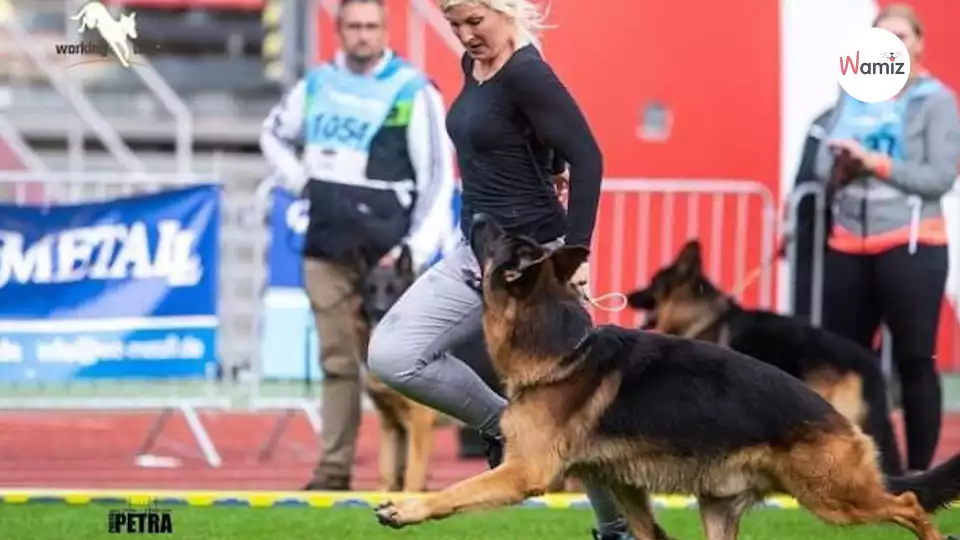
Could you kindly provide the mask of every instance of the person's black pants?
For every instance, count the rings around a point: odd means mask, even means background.
[[[930,465],[940,437],[942,413],[941,383],[935,367],[936,338],[948,269],[948,248],[944,246],[919,246],[913,255],[905,245],[876,255],[851,255],[828,249],[825,268],[823,327],[847,337],[872,350],[872,342],[882,320],[888,326],[892,339],[893,360],[900,379],[907,445],[907,468],[913,470],[926,470]]]

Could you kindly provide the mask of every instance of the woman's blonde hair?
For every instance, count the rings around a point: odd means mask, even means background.
[[[541,48],[540,37],[542,31],[550,27],[545,24],[546,13],[542,12],[537,4],[531,0],[440,0],[441,10],[445,11],[460,5],[480,5],[501,13],[514,20],[517,26],[519,44],[533,43],[537,48]]]

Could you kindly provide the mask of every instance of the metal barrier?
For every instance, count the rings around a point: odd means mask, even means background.
[[[772,280],[777,208],[773,196],[767,187],[757,181],[716,179],[649,179],[614,178],[604,181],[599,216],[607,216],[597,226],[593,246],[591,277],[592,295],[598,296],[611,291],[627,293],[646,285],[655,272],[673,260],[687,240],[699,239],[705,256],[706,273],[724,290],[737,293],[739,301],[768,308],[772,306],[773,288]],[[595,322],[632,326],[641,324],[642,314],[627,310],[615,313],[594,310]],[[750,274],[759,272],[756,283],[751,282]]]
[[[149,449],[174,413],[178,411],[184,415],[197,444],[211,467],[220,467],[221,458],[197,413],[198,409],[222,409],[232,407],[232,397],[223,394],[217,383],[218,373],[208,373],[204,380],[192,382],[79,382],[32,384],[5,384],[0,399],[0,409],[11,410],[40,409],[117,410],[161,410],[140,449],[141,453]],[[253,194],[233,192],[225,185],[221,201],[220,264],[218,310],[220,317],[217,348],[220,365],[227,368],[244,364],[256,364],[258,347],[259,298],[264,275],[263,256],[266,240],[261,210]],[[5,201],[24,204],[30,185],[43,185],[43,201],[51,203],[91,202],[116,197],[155,192],[203,183],[220,183],[217,179],[192,176],[112,173],[46,173],[0,172],[0,186],[11,186]]]
[[[595,296],[612,291],[626,292],[646,284],[655,271],[673,259],[686,240],[696,238],[701,240],[706,258],[707,272],[724,290],[731,291],[742,285],[748,285],[737,296],[746,302],[770,308],[773,295],[772,281],[776,208],[774,197],[765,186],[755,181],[723,180],[609,178],[604,182],[600,206],[600,216],[593,244],[591,284]],[[260,378],[255,375],[251,392],[253,408],[260,410],[269,409],[282,411],[261,448],[261,460],[269,456],[294,415],[303,412],[316,433],[322,429],[315,399],[311,397],[266,397],[258,387]],[[593,317],[597,323],[612,323],[628,326],[638,326],[642,314],[629,311],[610,313],[594,310]],[[309,367],[316,374],[319,367],[316,358],[305,357],[303,377]],[[291,299],[287,301],[306,314],[306,299]],[[756,284],[747,284],[748,276],[756,270],[758,277]],[[309,326],[313,320],[304,314],[302,325]]]
[[[699,238],[703,246],[707,274],[727,292],[746,285],[737,296],[746,303],[770,308],[773,295],[772,281],[776,208],[769,189],[755,181],[615,178],[605,180],[594,247],[592,284],[594,295],[609,291],[627,292],[645,284],[656,270],[674,258],[686,239]],[[316,433],[321,429],[317,401],[311,396],[296,397],[297,386],[289,386],[279,394],[267,395],[260,375],[262,362],[270,360],[259,356],[262,287],[266,280],[265,256],[269,245],[269,234],[263,220],[268,214],[265,200],[245,191],[233,192],[225,184],[222,202],[220,301],[221,327],[218,349],[223,366],[250,365],[249,386],[243,403],[253,410],[275,410],[284,412],[265,446],[274,446],[293,414],[304,413]],[[210,377],[197,387],[152,384],[80,385],[71,382],[58,389],[15,388],[6,394],[13,398],[0,399],[0,409],[159,409],[163,411],[141,449],[146,450],[174,412],[181,411],[211,466],[218,466],[220,457],[195,412],[199,408],[222,408],[241,404],[225,395]],[[204,179],[184,176],[80,173],[74,174],[0,173],[0,184],[13,186],[13,201],[25,202],[29,184],[44,185],[43,200],[64,203],[102,199],[189,185]],[[642,314],[626,311],[618,313],[594,313],[598,323],[610,322],[636,327]],[[757,270],[757,282],[744,283]],[[304,358],[316,368],[316,359]]]
[[[810,299],[811,312],[810,317],[810,323],[814,326],[820,326],[822,319],[822,295],[824,263],[822,254],[825,248],[826,228],[826,194],[822,184],[811,182],[800,186],[788,197],[786,207],[787,217],[785,226],[786,254],[787,264],[791,271],[791,276],[795,276],[795,271],[798,265],[799,252],[796,240],[800,228],[807,225],[799,222],[798,216],[800,204],[808,197],[814,197],[815,203],[813,216],[814,236]],[[797,301],[795,288],[791,287],[788,303],[788,311],[794,313]]]
[[[795,284],[800,255],[799,249],[795,241],[800,230],[813,225],[813,253],[809,254],[811,270],[810,305],[810,323],[819,327],[823,320],[826,239],[828,235],[825,229],[827,212],[826,190],[824,184],[812,182],[800,186],[788,197],[786,205],[787,217],[786,225],[787,261],[791,277]],[[947,353],[949,359],[946,365],[940,364],[941,368],[947,367],[952,371],[960,371],[960,350],[957,346],[960,341],[960,325],[955,321],[948,321],[952,326],[946,334],[940,333],[939,338],[948,337],[948,343],[938,343],[938,354]],[[956,186],[941,200],[949,231],[953,231],[960,218],[960,186]],[[884,373],[889,376],[892,372],[892,340],[889,330],[882,325],[881,360]],[[960,281],[952,276],[956,268],[952,268],[944,294],[952,311],[960,300]],[[812,197],[815,201],[812,216],[812,223],[799,221],[797,217],[799,207],[807,199]],[[791,287],[788,312],[795,313],[796,298]],[[954,234],[950,233],[952,243],[956,241]]]

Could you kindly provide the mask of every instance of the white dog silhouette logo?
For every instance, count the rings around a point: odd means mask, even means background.
[[[83,33],[87,28],[97,30],[105,42],[109,45],[124,67],[130,68],[131,49],[127,38],[136,39],[138,35],[136,27],[135,13],[120,15],[119,20],[114,19],[102,2],[92,1],[85,4],[81,10],[70,19],[80,21],[78,33]]]

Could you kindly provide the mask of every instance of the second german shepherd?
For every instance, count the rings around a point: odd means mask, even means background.
[[[380,523],[396,528],[479,508],[508,506],[542,493],[559,474],[597,479],[611,488],[636,538],[646,540],[668,538],[653,516],[649,495],[653,491],[695,494],[708,540],[735,540],[743,512],[770,492],[786,492],[827,523],[850,524],[889,521],[911,530],[920,540],[942,540],[928,514],[960,494],[960,456],[917,477],[884,479],[877,466],[873,442],[822,398],[793,377],[729,349],[704,342],[610,326],[593,328],[589,313],[568,281],[587,255],[585,248],[562,247],[550,252],[531,239],[508,234],[482,214],[475,218],[471,239],[483,269],[483,328],[488,348],[509,400],[500,423],[506,442],[503,464],[431,495],[381,504],[375,511]]]
[[[881,455],[882,470],[889,475],[902,474],[903,470],[890,415],[886,384],[879,364],[872,352],[849,340],[827,331],[770,311],[745,309],[715,286],[703,273],[701,245],[695,239],[684,246],[674,262],[658,271],[647,287],[627,295],[630,307],[649,312],[648,326],[656,331],[700,339],[723,345],[780,369],[801,380],[821,395],[839,411],[873,438]]]
[[[380,436],[379,457],[380,479],[379,490],[386,491],[425,492],[434,438],[434,427],[438,419],[438,413],[434,410],[408,398],[390,388],[368,371],[363,381],[365,390],[373,403],[379,418]],[[410,249],[405,245],[395,264],[391,266],[378,266],[369,270],[360,286],[362,299],[361,312],[369,327],[373,329],[416,278]]]

